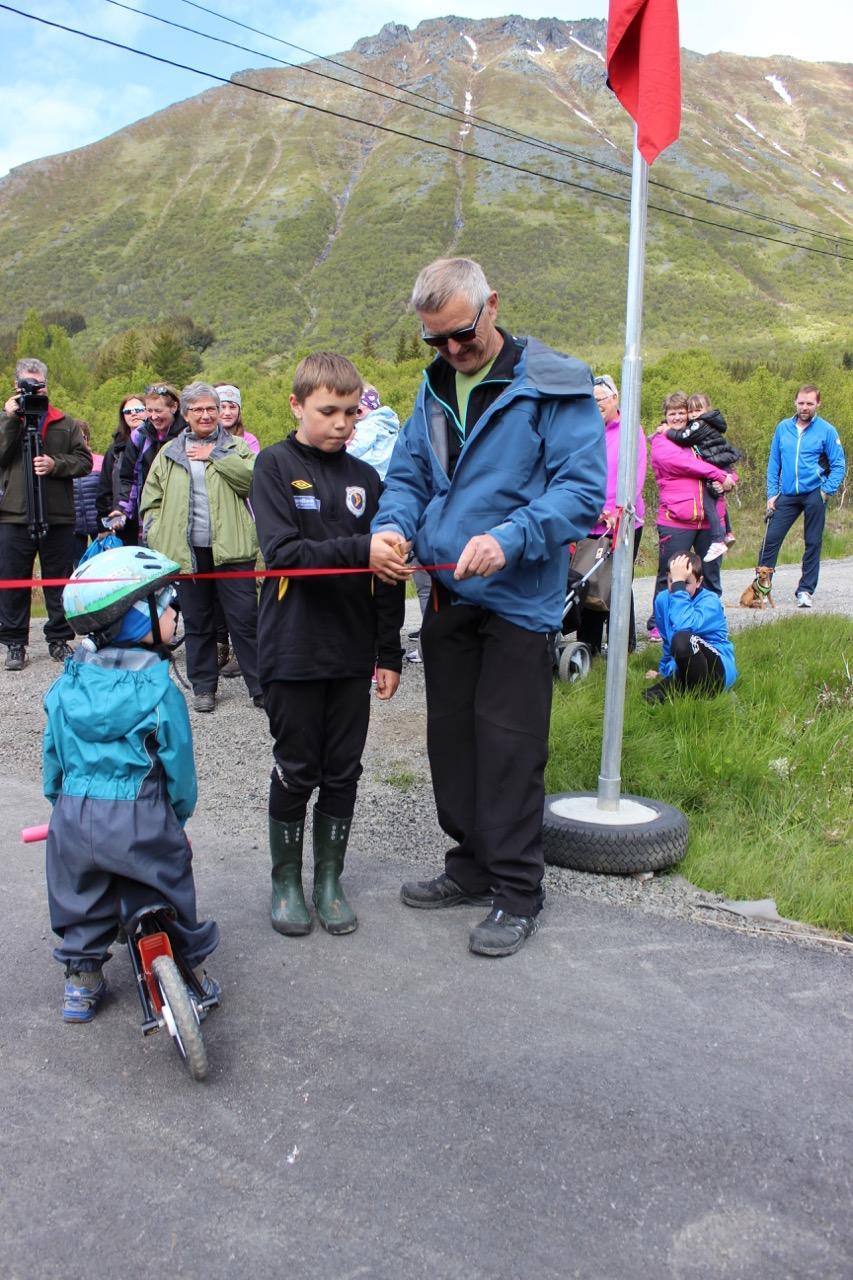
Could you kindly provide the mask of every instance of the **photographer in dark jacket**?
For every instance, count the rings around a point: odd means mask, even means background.
[[[47,365],[29,357],[17,362],[15,373],[17,392],[7,400],[0,418],[0,555],[4,576],[17,579],[31,578],[37,554],[44,578],[65,578],[71,574],[75,548],[75,515],[73,479],[92,471],[93,460],[78,422],[50,404],[39,422],[40,452],[33,458],[32,467],[42,491],[46,529],[32,528],[34,514],[29,509],[24,457],[25,420],[21,410],[21,383],[33,384],[47,398]],[[26,665],[32,592],[27,588],[0,590],[0,643],[7,645],[6,671],[19,671]],[[60,587],[43,588],[48,617],[43,630],[51,658],[61,663],[72,652],[67,642],[74,635],[63,613]]]

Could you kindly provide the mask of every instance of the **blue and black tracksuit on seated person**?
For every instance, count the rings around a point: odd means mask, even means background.
[[[654,602],[654,617],[662,640],[662,655],[658,670],[665,681],[672,681],[680,691],[691,690],[708,694],[715,694],[730,686],[737,677],[735,658],[722,604],[718,596],[701,587],[691,596],[683,582],[674,582],[669,590],[659,593]]]
[[[270,817],[284,823],[303,817],[312,791],[318,787],[317,809],[331,817],[352,817],[369,719],[371,680],[375,666],[398,672],[403,668],[400,635],[404,613],[404,586],[388,586],[368,572],[263,579],[258,613],[258,673],[274,743],[274,761],[269,804]],[[301,443],[294,432],[285,440],[261,451],[255,464],[251,497],[262,555],[268,569],[365,569],[370,558],[370,522],[377,508],[381,482],[375,468],[341,450],[329,453]]]
[[[153,905],[167,905],[175,914],[168,931],[188,964],[195,968],[215,949],[219,936],[214,920],[198,921],[191,849],[183,828],[195,806],[197,791],[189,718],[183,696],[170,679],[169,664],[153,652],[139,648],[107,647],[97,652],[79,646],[45,696],[44,791],[53,806],[47,841],[46,870],[51,926],[62,941],[53,954],[70,972],[95,971],[106,961],[120,921],[127,925],[140,910]]]
[[[568,571],[568,543],[589,533],[604,502],[606,471],[603,425],[593,394],[589,368],[531,338],[515,339],[500,329],[503,345],[485,379],[470,392],[465,422],[460,422],[453,367],[438,356],[427,370],[413,412],[394,450],[374,530],[396,529],[413,542],[416,558],[424,565],[455,564],[470,537],[489,532],[501,545],[507,565],[493,576],[454,581],[452,569],[435,571],[432,600],[423,618],[421,637],[427,691],[428,749],[439,822],[456,844],[445,856],[445,872],[470,894],[493,893],[495,907],[516,915],[535,915],[542,906],[544,865],[541,835],[552,685],[551,636],[561,625]]]

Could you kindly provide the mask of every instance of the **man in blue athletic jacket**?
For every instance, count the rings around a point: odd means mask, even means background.
[[[446,855],[444,872],[431,880],[405,883],[401,897],[408,906],[424,908],[483,903],[493,910],[470,934],[470,950],[489,956],[512,955],[535,930],[544,898],[541,832],[552,681],[551,636],[561,624],[567,579],[569,542],[589,534],[603,503],[606,467],[602,423],[587,366],[530,338],[516,339],[496,325],[498,298],[476,261],[440,258],[420,272],[411,298],[426,342],[439,353],[427,370],[412,414],[395,447],[373,529],[398,531],[424,566],[451,566],[431,569],[434,589],[420,632],[426,679],[429,757],[439,822],[456,844]]]
[[[804,554],[800,579],[795,592],[799,608],[811,608],[818,581],[826,502],[842,483],[845,473],[845,457],[837,429],[819,415],[820,393],[815,385],[804,385],[798,389],[795,401],[796,415],[779,422],[775,430],[767,466],[767,508],[770,517],[761,564],[774,569],[783,540],[801,512],[804,518]]]

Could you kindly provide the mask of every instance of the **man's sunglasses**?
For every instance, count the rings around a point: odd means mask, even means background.
[[[432,347],[440,347],[445,345],[451,340],[461,344],[473,340],[486,303],[485,301],[478,311],[476,316],[470,326],[445,334],[429,335],[422,328],[421,338],[426,344]]]

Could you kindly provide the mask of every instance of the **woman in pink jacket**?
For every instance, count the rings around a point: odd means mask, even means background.
[[[668,563],[673,554],[687,554],[692,550],[702,559],[713,539],[703,508],[703,484],[710,480],[720,485],[720,494],[730,492],[738,482],[735,471],[727,472],[698,457],[694,452],[667,439],[665,430],[686,427],[688,418],[688,398],[680,391],[668,395],[663,402],[663,420],[651,439],[651,463],[659,493],[659,504],[656,516],[659,544],[659,564],[654,596],[667,588]],[[705,563],[703,585],[720,597],[722,593],[719,561],[713,560]],[[657,638],[653,615],[648,622],[649,636]]]
[[[594,396],[605,423],[605,443],[607,462],[606,492],[603,508],[590,536],[597,537],[614,528],[616,520],[616,498],[620,427],[619,395],[612,377],[603,375],[594,378]],[[609,620],[609,612],[583,608],[576,637],[589,646],[593,654],[601,653],[604,626]],[[640,434],[638,445],[637,471],[634,498],[636,513],[633,558],[636,561],[643,529],[644,505],[642,494],[647,468],[647,447],[645,438]],[[636,647],[634,602],[632,593],[630,613],[628,649],[631,653]]]

